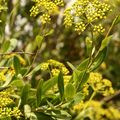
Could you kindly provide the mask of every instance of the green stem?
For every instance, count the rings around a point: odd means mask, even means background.
[[[115,24],[116,21],[120,15],[119,15],[117,16],[116,16],[111,25],[105,37],[106,39],[108,37]]]
[[[85,71],[82,76],[81,79],[80,83],[77,88],[77,91],[79,91],[79,88],[82,82],[84,77],[86,74],[88,69],[92,62],[92,52],[93,48],[92,50],[91,48],[89,59],[89,60],[85,69]],[[94,37],[93,36],[93,32],[91,28],[91,32],[92,40],[93,42]],[[94,44],[92,42],[92,48],[94,47]]]
[[[95,96],[96,92],[94,91],[91,96],[88,102],[87,101],[87,105],[86,103],[83,109],[78,115],[75,119],[76,120],[80,120],[81,116],[81,115],[85,114],[85,109],[86,109],[93,98]]]
[[[87,108],[89,104],[96,94],[96,91],[94,91],[91,96],[89,100],[85,105],[83,109],[83,111]]]
[[[111,25],[104,39],[106,39],[109,35],[115,24],[115,23],[117,20],[119,16],[120,15],[116,16]],[[100,51],[100,49],[99,49],[96,54],[94,58],[96,58]]]

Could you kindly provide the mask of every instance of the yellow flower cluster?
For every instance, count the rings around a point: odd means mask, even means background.
[[[6,78],[3,72],[0,72],[0,82],[3,81],[7,80],[6,79]]]
[[[10,98],[10,95],[14,93],[14,90],[11,88],[9,88],[5,90],[0,92],[0,119],[14,116],[14,117],[18,118],[22,115],[21,114],[20,110],[16,107],[10,107],[10,105],[14,105],[14,103],[13,99]]]
[[[81,101],[81,102],[73,106],[73,110],[77,112],[83,109],[85,105],[83,101]]]
[[[13,66],[13,65],[9,68],[10,69],[6,68],[1,71],[0,72],[0,85],[4,85],[3,84],[7,79],[8,76],[13,77],[15,74],[15,70]]]
[[[44,15],[40,16],[41,23],[46,24],[46,23],[50,23],[51,19],[49,14],[42,14]]]
[[[54,3],[59,6],[64,6],[64,1],[62,0],[54,0]]]
[[[63,75],[64,83],[65,87],[70,80],[71,78],[71,75],[65,75],[64,77]]]
[[[12,108],[8,107],[2,108],[0,106],[0,119],[6,119],[7,120],[8,117],[13,117],[14,116],[16,118],[20,118],[21,114],[20,109],[19,111],[18,107],[14,107]]]
[[[66,75],[70,72],[68,70],[63,63],[61,63],[55,60],[49,59],[51,60],[49,60],[46,62],[41,64],[41,70],[43,71],[50,70],[53,76],[58,75],[60,71],[65,75]]]
[[[1,91],[0,94],[0,107],[4,107],[14,103],[14,102],[10,97],[11,92],[13,94],[14,91],[10,89],[6,89],[8,90]]]
[[[93,22],[93,21],[98,19],[102,19],[106,18],[106,14],[110,11],[112,11],[110,9],[110,5],[109,5],[105,3],[101,3],[101,2],[97,0],[93,0],[92,4],[89,3],[87,7],[86,8],[87,14],[86,15],[89,22]]]
[[[2,97],[4,98],[0,98],[0,108],[3,107],[5,107],[6,106],[14,103],[13,100],[8,97],[9,98],[5,97]]]
[[[88,80],[88,84],[91,86],[94,91],[100,93],[105,96],[106,96],[110,95],[114,93],[114,88],[113,90],[112,85],[111,81],[110,81],[107,79],[103,79],[101,74],[99,73],[92,73],[94,72],[90,73],[90,76]]]
[[[95,24],[102,20],[106,18],[109,11],[111,11],[110,6],[111,5],[107,5],[109,4],[102,2],[104,1],[96,0],[77,0],[71,7],[66,9],[64,13],[64,25],[67,27],[73,27],[75,31],[76,31],[80,34],[82,32],[86,29],[88,25],[92,27],[95,31],[97,28],[97,32],[104,32],[104,28],[100,25],[96,26],[98,25]]]
[[[74,21],[74,19],[72,15],[70,14],[69,14],[71,10],[72,9],[66,9],[64,12],[65,17],[64,20],[65,27],[67,27],[67,28],[72,26]]]
[[[85,120],[86,118],[86,117],[90,119],[91,120],[120,120],[120,111],[111,106],[107,108],[104,108],[101,103],[102,102],[100,102],[93,100],[92,101],[84,102],[82,101],[78,104],[74,106],[73,105],[73,110],[77,112],[79,115],[84,108],[85,105],[86,107],[86,103],[88,105],[86,109],[87,109],[87,112],[85,112],[80,115],[80,119]]]
[[[94,32],[103,33],[105,30],[102,25],[103,24],[98,24],[100,25],[94,25],[94,29],[93,30]]]
[[[75,30],[78,34],[82,34],[80,33],[83,32],[86,28],[85,24],[82,22],[78,22],[80,23],[76,23],[75,26]]]
[[[30,12],[31,12],[31,16],[35,17],[36,16],[39,14],[41,14],[40,19],[42,24],[50,23],[51,19],[51,16],[57,14],[58,14],[59,10],[59,6],[60,7],[64,5],[64,1],[62,0],[34,0],[35,4],[31,9]]]
[[[85,84],[83,87],[82,91],[84,95],[84,96],[88,96],[89,94],[89,89],[88,91],[89,85],[90,84]]]
[[[115,107],[110,106],[105,112],[105,114],[107,117],[108,118],[111,120],[120,120],[120,111],[119,110],[114,108]]]

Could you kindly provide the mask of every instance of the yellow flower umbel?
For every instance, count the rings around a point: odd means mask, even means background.
[[[105,30],[101,24],[97,25],[94,25],[94,29],[93,30],[94,32],[103,33]]]
[[[0,98],[0,107],[4,107],[8,105],[13,104],[13,100],[8,97],[2,97],[4,98]]]
[[[67,28],[72,26],[74,21],[74,19],[72,15],[70,14],[69,14],[71,10],[72,9],[66,9],[64,12],[65,17],[64,20],[65,27],[67,27]]]
[[[11,88],[9,88],[5,90],[0,92],[0,119],[7,119],[7,117],[13,117],[14,116],[16,118],[20,118],[21,114],[20,110],[18,109],[19,108],[14,106],[14,102],[12,98],[9,96],[14,93],[14,90]]]
[[[46,23],[50,23],[51,21],[50,15],[48,14],[42,14],[44,15],[40,16],[41,23],[46,24]]]
[[[88,80],[88,83],[92,88],[95,92],[100,93],[105,96],[106,96],[110,95],[114,93],[114,89],[112,88],[112,84],[110,80],[106,79],[103,79],[101,74],[99,73],[92,73],[94,72],[90,73],[90,76]]]
[[[74,30],[78,32],[78,34],[82,33],[87,27],[87,26],[91,26],[91,29],[92,27],[94,31],[97,30],[96,32],[103,33],[104,31],[104,29],[101,24],[97,25],[96,26],[96,22],[97,24],[107,17],[107,13],[108,14],[110,10],[111,12],[110,5],[107,5],[109,4],[102,2],[104,1],[96,0],[76,0],[73,5],[65,10],[64,15],[64,25],[67,27],[73,27]]]
[[[63,0],[32,0],[36,3],[35,4],[31,9],[31,11],[30,9],[31,16],[36,17],[38,15],[40,15],[40,19],[42,24],[50,23],[51,19],[51,15],[52,17],[53,15],[58,14],[59,10],[59,7],[63,6],[64,4]]]
[[[14,101],[10,98],[10,94],[13,94],[14,91],[9,88],[10,89],[7,89],[3,91],[0,92],[0,107],[4,107],[14,103]]]
[[[12,107],[14,108],[6,107],[4,108],[0,108],[0,119],[2,119],[7,120],[9,116],[10,117],[20,118],[21,114],[22,115],[19,109],[17,108],[19,107]]]
[[[49,70],[53,76],[58,75],[60,71],[64,74],[62,75],[66,75],[70,72],[68,70],[63,63],[61,63],[55,60],[49,59],[51,60],[49,60],[46,62],[41,64],[41,70],[44,71]]]
[[[86,28],[85,24],[82,22],[78,22],[80,23],[76,23],[75,26],[75,31],[79,33],[77,34],[79,34],[85,30]]]

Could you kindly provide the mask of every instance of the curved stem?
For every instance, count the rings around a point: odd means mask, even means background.
[[[120,15],[116,16],[111,25],[105,37],[106,39],[108,37],[111,31],[115,24],[115,23]]]
[[[115,23],[117,20],[119,16],[120,15],[116,16],[111,25],[104,39],[106,39],[109,35],[115,24]],[[100,49],[99,49],[96,54],[94,58],[96,58],[100,51]]]
[[[91,96],[88,102],[87,101],[87,105],[86,103],[83,109],[83,111],[87,108],[89,104],[96,94],[96,91],[94,91]]]
[[[78,115],[75,119],[76,120],[80,120],[81,116],[81,115],[85,114],[85,110],[88,106],[90,102],[94,97],[96,93],[96,91],[94,91],[91,96],[88,102],[87,101],[87,105],[86,103],[83,109]]]

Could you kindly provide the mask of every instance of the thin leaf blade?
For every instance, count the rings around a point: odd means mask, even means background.
[[[64,94],[64,81],[62,72],[60,72],[58,76],[58,88],[60,93],[61,99],[62,101]]]

